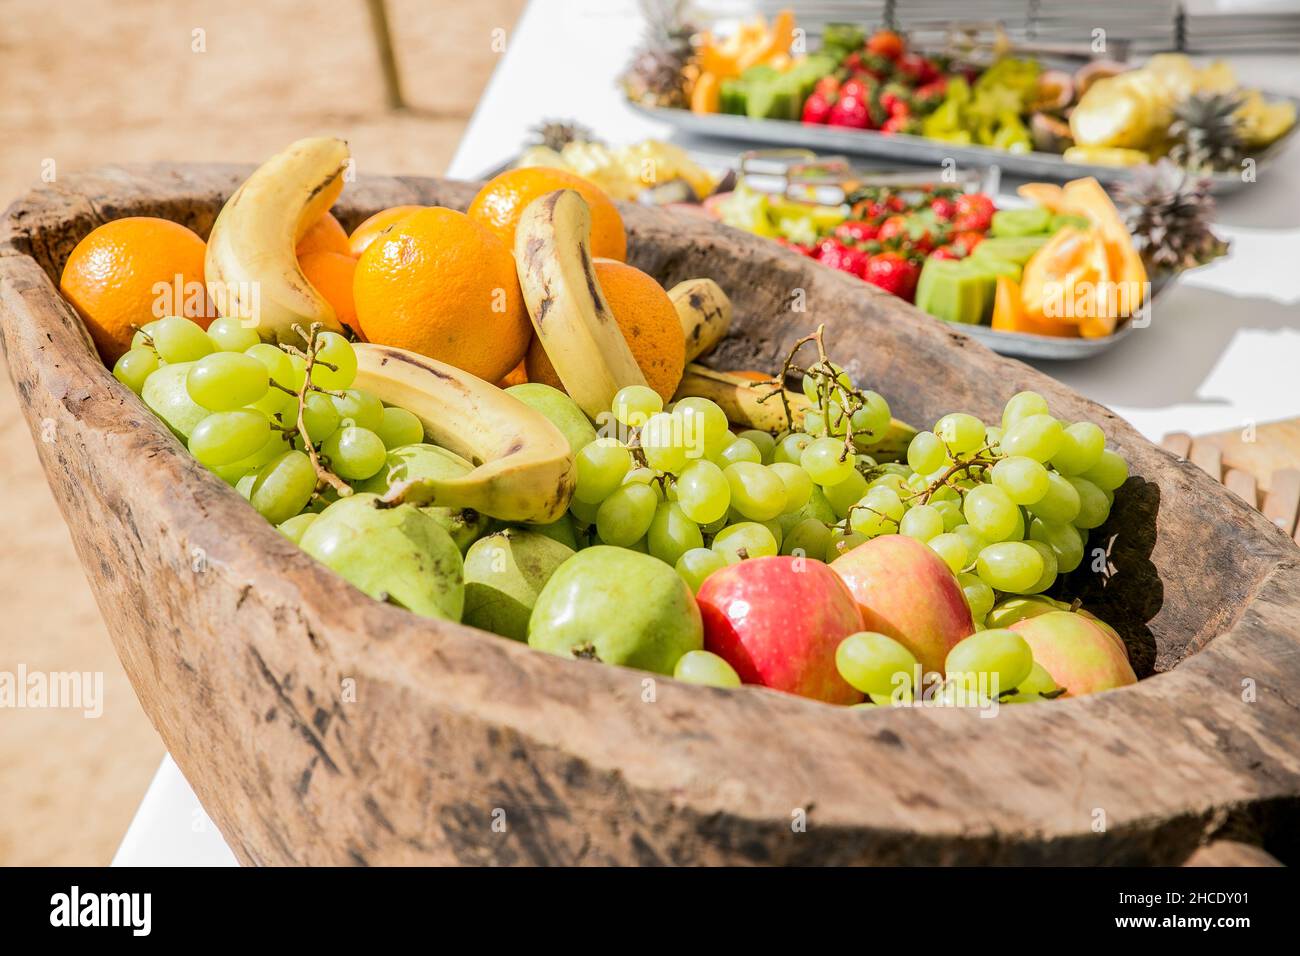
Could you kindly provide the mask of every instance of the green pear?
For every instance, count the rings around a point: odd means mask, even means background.
[[[575,455],[588,444],[596,440],[597,436],[594,427],[583,411],[568,395],[546,384],[530,382],[512,386],[504,391],[540,413],[549,420],[563,433]]]
[[[528,645],[560,656],[586,658],[671,675],[678,660],[688,651],[703,649],[703,627],[700,612],[690,588],[671,566],[652,556],[624,548],[599,545],[580,551],[555,570],[537,598],[528,627]]]
[[[327,507],[303,532],[299,542],[300,548],[372,597],[401,606],[423,616],[459,621],[464,603],[463,564],[461,553],[446,530],[425,512],[412,506],[380,507],[377,495],[361,493],[340,499]]]
[[[520,526],[526,530],[536,532],[562,544],[574,552],[580,548],[570,515],[566,513],[550,524],[532,524]]]
[[[356,490],[382,496],[392,486],[407,480],[421,478],[453,478],[469,473],[473,468],[470,462],[448,450],[434,445],[421,443],[402,446],[389,451],[385,466],[375,475],[358,484]],[[420,509],[445,528],[463,555],[488,529],[490,518],[469,508],[449,508],[430,505]]]
[[[480,539],[471,546],[465,558],[465,604],[461,622],[519,641],[526,641],[528,622],[538,595],[555,570],[575,553],[573,549],[538,532],[516,528],[507,528]]]

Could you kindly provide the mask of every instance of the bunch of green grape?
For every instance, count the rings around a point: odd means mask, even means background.
[[[875,466],[875,460],[848,449],[844,440],[796,431],[775,435],[759,430],[732,431],[723,408],[708,398],[686,397],[666,408],[658,394],[644,386],[630,386],[619,391],[612,404],[612,418],[626,429],[624,439],[604,435],[580,450],[576,460],[576,485],[570,509],[576,527],[593,542],[642,550],[674,566],[695,590],[717,568],[746,559],[779,554],[799,554],[830,561],[851,535],[835,526],[866,488],[861,469]],[[859,419],[862,434],[883,434],[892,419],[887,402],[872,392],[873,399]]]
[[[136,333],[131,348],[114,364],[113,375],[138,394],[187,446],[196,459],[240,492],[260,514],[296,540],[319,509],[329,502],[333,488],[318,489],[320,479],[299,429],[299,414],[318,460],[343,482],[365,480],[385,466],[388,449],[424,440],[423,427],[415,415],[401,408],[387,407],[374,395],[351,387],[357,371],[356,355],[345,337],[327,331],[316,336],[311,381],[323,391],[304,390],[307,362],[302,350],[288,350],[260,341],[256,331],[231,318],[216,318],[206,330],[187,318],[172,316],[149,323]]]

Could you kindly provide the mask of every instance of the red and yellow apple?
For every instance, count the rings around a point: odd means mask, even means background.
[[[757,684],[834,704],[854,704],[865,698],[839,675],[835,661],[836,649],[843,638],[864,628],[858,607],[842,580],[821,561],[791,556],[772,556],[745,560],[714,572],[704,582],[697,595],[704,626],[704,647],[727,661],[746,684]]]
[[[885,634],[906,646],[921,664],[925,672],[942,673],[945,659],[952,647],[975,630],[970,610],[957,579],[941,558],[923,542],[905,535],[885,535],[867,541],[833,561],[830,566],[842,579],[857,601],[866,630]]]
[[[1051,611],[1044,614],[1028,617],[1011,624],[1010,629],[1020,634],[1031,647],[1034,658],[1066,692],[1067,696],[1081,696],[1136,683],[1137,679],[1125,655],[1110,635],[1096,622],[1080,614],[1066,611]]]

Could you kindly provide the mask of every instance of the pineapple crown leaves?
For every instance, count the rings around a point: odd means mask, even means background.
[[[1175,107],[1175,118],[1169,130],[1174,143],[1169,156],[1179,164],[1194,170],[1219,170],[1233,165],[1241,154],[1242,142],[1238,112],[1244,100],[1239,92],[1191,94]]]
[[[1216,208],[1208,181],[1164,158],[1153,165],[1137,168],[1131,181],[1121,189],[1119,198],[1126,206],[1127,224],[1144,261],[1152,272],[1174,273],[1207,263],[1227,253],[1228,243],[1215,235],[1210,226]]]
[[[600,142],[591,129],[571,119],[551,119],[547,118],[532,128],[532,144],[547,147],[558,152],[565,146],[572,142],[595,143]]]
[[[620,78],[621,85],[631,99],[651,105],[670,106],[685,106],[687,82],[686,70],[694,55],[692,38],[697,30],[684,19],[684,0],[642,0],[640,7],[647,27],[641,44],[635,51],[631,62]]]

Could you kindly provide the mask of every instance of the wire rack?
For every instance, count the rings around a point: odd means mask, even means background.
[[[1131,55],[1170,51],[1198,54],[1224,54],[1248,52],[1300,52],[1300,0],[1038,0],[696,0],[688,5],[700,21],[746,17],[759,13],[769,16],[786,7],[794,9],[801,27],[816,38],[828,22],[849,22],[872,26],[885,25],[907,31],[916,45],[923,47],[943,43],[954,20],[992,31],[999,27],[1019,47],[1040,52],[1124,59]],[[1100,38],[1105,49],[1095,48]]]

